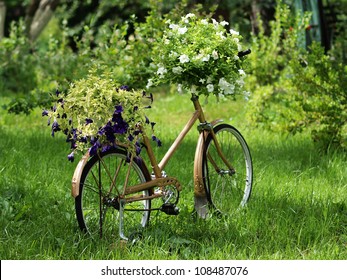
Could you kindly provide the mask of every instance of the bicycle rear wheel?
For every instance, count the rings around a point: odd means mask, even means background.
[[[116,148],[106,151],[92,157],[85,166],[82,173],[80,184],[79,194],[75,199],[75,205],[76,215],[80,229],[91,234],[91,236],[96,237],[111,238],[118,234],[119,226],[120,206],[118,195],[122,194],[129,167],[129,163],[126,151]],[[141,200],[125,204],[124,212],[124,232],[125,236],[129,236],[134,232],[147,225],[150,217],[151,200]],[[127,186],[134,185],[151,180],[149,173],[142,160],[134,160],[130,167],[130,173]],[[146,190],[130,196],[149,196],[153,190]]]
[[[253,174],[251,155],[247,144],[243,137],[237,129],[230,125],[226,124],[220,124],[213,129],[222,154],[229,163],[229,168],[218,152],[215,142],[211,134],[206,138],[204,155],[203,156],[203,177],[205,189],[208,201],[212,209],[219,213],[228,215],[240,207],[244,206],[250,198],[252,188]]]

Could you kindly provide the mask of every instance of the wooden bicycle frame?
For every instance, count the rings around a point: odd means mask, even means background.
[[[126,195],[138,192],[158,186],[175,185],[178,190],[181,188],[179,183],[174,177],[163,178],[162,171],[173,155],[187,134],[198,120],[200,121],[199,130],[200,133],[195,152],[194,167],[194,192],[195,208],[200,217],[206,217],[208,203],[205,191],[203,177],[203,166],[202,164],[204,152],[204,145],[207,135],[211,133],[219,155],[228,167],[232,170],[232,166],[226,159],[222,153],[212,127],[223,120],[215,120],[211,123],[207,123],[204,114],[203,110],[199,102],[199,97],[193,94],[191,99],[194,105],[195,111],[190,119],[186,124],[166,153],[159,163],[158,162],[154,154],[149,138],[145,135],[143,135],[143,140],[150,163],[155,177],[151,181],[131,186],[125,186],[124,191],[124,195]],[[82,157],[75,170],[72,181],[72,196],[75,197],[79,195],[79,187],[82,171],[89,158],[89,154],[88,153]],[[130,197],[128,202],[137,200],[150,199],[161,196],[154,194],[147,198],[143,197],[139,198],[134,198]]]

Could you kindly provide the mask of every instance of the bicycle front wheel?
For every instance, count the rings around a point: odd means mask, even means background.
[[[142,161],[138,160],[133,160],[130,166],[127,157],[127,152],[121,149],[113,148],[105,152],[101,153],[92,157],[85,166],[82,173],[80,184],[79,194],[75,199],[75,207],[78,223],[81,230],[90,233],[93,237],[97,236],[107,238],[111,238],[118,234],[120,219],[120,204],[119,196],[123,194],[125,181],[128,180],[127,185],[131,186],[151,180],[150,176]],[[150,214],[151,200],[138,200],[133,202],[125,204],[123,215],[124,235],[128,236],[141,228],[146,226],[149,220]],[[147,197],[151,194],[151,190],[146,190],[135,194],[131,194],[132,197]]]
[[[244,206],[250,198],[252,188],[253,172],[251,155],[247,144],[243,137],[237,129],[230,125],[226,124],[220,124],[214,128],[216,142],[210,133],[206,139],[203,160],[203,177],[205,189],[208,201],[212,209],[219,213],[228,215],[240,207]],[[218,145],[220,149],[218,153]]]

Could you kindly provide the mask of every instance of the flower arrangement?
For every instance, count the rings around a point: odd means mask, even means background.
[[[244,93],[243,88],[245,73],[243,69],[243,59],[239,58],[238,54],[242,49],[240,42],[242,38],[238,32],[232,29],[227,31],[226,27],[230,24],[226,21],[218,22],[214,19],[199,19],[195,14],[189,13],[176,23],[168,19],[166,22],[168,26],[164,32],[163,37],[158,41],[152,58],[155,68],[154,78],[148,80],[147,88],[151,86],[164,82],[177,84],[179,92],[185,89],[197,94],[224,96],[233,95],[239,93]]]
[[[110,79],[97,75],[89,74],[87,78],[76,81],[68,90],[67,94],[63,94],[57,90],[55,95],[56,103],[50,110],[43,110],[42,116],[49,116],[48,125],[51,125],[51,133],[53,137],[56,132],[62,132],[67,135],[67,142],[71,143],[71,152],[68,156],[69,161],[74,161],[75,152],[78,151],[86,152],[88,150],[91,157],[101,151],[105,151],[119,142],[129,144],[130,151],[137,155],[140,153],[141,149],[139,142],[139,134],[149,126],[153,129],[154,123],[149,121],[144,112],[144,108],[148,108],[151,106],[144,106],[144,98],[153,102],[153,96],[142,91],[132,91],[126,86],[120,86]],[[161,145],[160,140],[154,136],[151,138]]]

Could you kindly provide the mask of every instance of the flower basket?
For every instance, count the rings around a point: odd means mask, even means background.
[[[243,88],[245,73],[243,69],[243,59],[239,58],[238,54],[242,49],[240,42],[242,38],[237,31],[230,29],[228,32],[226,28],[229,24],[225,21],[219,22],[213,19],[200,19],[191,13],[183,17],[176,23],[167,20],[167,28],[164,32],[163,37],[157,42],[152,59],[155,67],[154,77],[148,81],[147,87],[161,83],[173,83],[178,85],[179,91],[185,89],[197,94],[224,96],[232,95],[244,93]]]
[[[63,94],[58,91],[56,93],[56,104],[49,110],[43,110],[42,116],[49,116],[48,125],[51,125],[53,137],[57,132],[63,132],[67,137],[67,142],[70,142],[72,151],[68,156],[69,161],[74,161],[74,156],[76,151],[88,152],[92,156],[101,151],[105,151],[111,147],[121,143],[129,147],[130,151],[139,155],[141,148],[138,139],[140,132],[144,133],[144,129],[150,125],[153,130],[154,123],[150,123],[144,112],[144,97],[148,100],[153,101],[152,95],[148,95],[143,91],[130,91],[127,86],[120,86],[110,79],[91,74],[87,78],[79,80],[71,85],[67,93]],[[160,146],[160,141],[155,137],[154,138]]]

